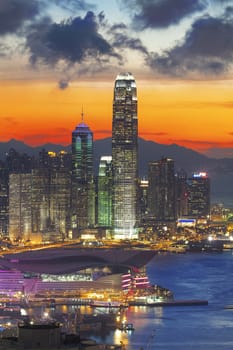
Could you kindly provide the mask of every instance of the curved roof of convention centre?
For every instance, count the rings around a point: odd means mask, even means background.
[[[139,268],[145,266],[154,256],[157,252],[150,250],[124,249],[125,248],[112,248],[108,249],[102,248],[81,248],[75,245],[74,246],[55,248],[49,248],[38,250],[25,251],[17,254],[6,254],[0,261],[0,267],[3,269],[10,269],[18,270],[22,272],[45,273],[50,274],[66,274],[80,271],[87,268],[102,267],[108,266],[113,267],[134,267]]]

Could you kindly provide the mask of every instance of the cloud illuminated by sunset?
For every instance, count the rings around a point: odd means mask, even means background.
[[[14,138],[32,145],[38,145],[48,142],[67,144],[71,143],[71,132],[79,122],[82,108],[84,108],[85,120],[94,132],[95,139],[111,136],[113,86],[116,75],[121,71],[131,71],[136,79],[138,94],[139,135],[148,140],[166,144],[174,143],[203,152],[213,148],[217,154],[219,149],[228,156],[233,145],[232,128],[233,100],[232,96],[233,28],[233,9],[230,1],[211,0],[207,2],[200,0],[168,0],[92,1],[52,0],[48,3],[42,0],[1,0],[0,5],[0,70],[1,118],[0,141],[5,141]]]

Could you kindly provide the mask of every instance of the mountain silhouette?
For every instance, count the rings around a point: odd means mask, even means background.
[[[153,141],[149,141],[139,138],[138,142],[139,164],[139,177],[147,177],[148,163],[166,157],[174,159],[176,170],[184,169],[189,177],[194,172],[202,171],[207,172],[211,180],[211,190],[212,200],[221,201],[227,205],[233,207],[233,158],[224,158],[220,159],[210,158],[191,149],[174,144],[168,145],[160,144]],[[0,159],[4,159],[11,148],[15,149],[18,153],[25,153],[32,156],[38,156],[38,153],[43,149],[50,151],[58,152],[61,150],[71,151],[71,145],[65,146],[50,143],[35,147],[30,146],[21,141],[13,139],[7,142],[0,142]],[[95,172],[97,175],[100,157],[104,155],[111,155],[111,137],[94,141],[94,166]]]

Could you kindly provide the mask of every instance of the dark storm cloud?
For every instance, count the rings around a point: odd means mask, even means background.
[[[88,3],[84,0],[49,0],[54,3],[58,6],[66,10],[71,11],[79,11],[79,10],[83,11],[87,11],[93,9],[95,9],[96,6],[90,3]]]
[[[32,20],[35,16],[39,14],[40,8],[38,0],[0,0],[0,35],[4,35],[10,33],[14,33],[21,27],[24,22],[28,20]]]
[[[54,4],[61,8],[69,11],[73,13],[75,11],[87,11],[91,9],[95,9],[96,6],[83,0],[49,0],[51,1],[43,0],[0,0],[0,35],[16,33],[18,29],[20,29],[25,22],[29,22],[34,20],[37,15],[42,17],[45,10],[52,4]]]
[[[153,54],[149,57],[148,62],[151,67],[161,73],[179,76],[185,75],[192,72],[200,72],[206,74],[219,74],[227,71],[233,59],[233,22],[222,18],[213,18],[208,16],[198,19],[192,26],[191,30],[186,35],[183,44],[178,45],[172,49],[165,52],[161,55]]]
[[[116,57],[112,47],[98,32],[98,17],[95,16],[93,12],[89,11],[84,18],[78,17],[72,18],[59,24],[53,23],[52,24],[50,18],[45,18],[39,22],[32,24],[28,33],[26,44],[31,54],[31,62],[35,63],[41,60],[42,61],[48,64],[55,64],[62,60],[69,63],[83,62],[88,57],[93,57],[97,60],[104,55],[108,57],[112,56]]]
[[[147,49],[146,48],[142,43],[140,39],[131,38],[126,35],[122,33],[116,33],[114,36],[113,46],[116,48],[127,48],[139,51],[147,55],[148,53]]]
[[[206,4],[205,0],[121,0],[122,7],[125,7],[130,10],[130,13],[133,14],[133,23],[136,30],[148,28],[161,28],[166,27],[170,25],[178,23],[184,18],[196,12],[204,9]]]
[[[68,88],[69,84],[69,80],[67,79],[61,79],[58,83],[59,87],[61,90],[66,90],[64,89]]]
[[[231,6],[227,6],[225,9],[225,17],[229,19],[232,19],[233,17],[233,7]]]
[[[114,32],[118,30],[126,30],[127,28],[127,26],[123,23],[117,23],[113,25],[112,24],[110,31],[113,31]]]
[[[109,27],[108,31],[112,38],[111,42],[112,42],[113,47],[118,48],[116,49],[122,48],[126,48],[139,51],[140,52],[146,54],[144,55],[148,55],[148,51],[144,45],[142,43],[140,39],[132,37],[132,34],[129,34],[127,26],[123,23],[118,23]]]

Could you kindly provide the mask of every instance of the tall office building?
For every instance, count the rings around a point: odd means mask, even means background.
[[[117,76],[115,81],[113,107],[112,134],[112,151],[113,173],[113,230],[114,238],[125,239],[132,239],[138,237],[137,228],[137,188],[138,166],[138,129],[137,106],[137,93],[135,80],[131,73],[124,73]]]
[[[93,134],[89,127],[82,121],[75,129],[72,133],[72,174],[71,205],[71,229],[74,237],[79,234],[81,230],[94,226],[95,218],[95,191],[93,173]]]
[[[70,202],[70,171],[66,168],[57,169],[49,168],[42,168],[38,169],[34,169],[31,175],[32,177],[32,187],[31,194],[32,202],[31,206],[32,214],[32,235],[34,236],[40,233],[42,240],[49,240],[53,237],[53,240],[61,240],[67,238],[68,229],[70,225],[68,217]]]
[[[174,221],[176,217],[176,200],[174,164],[173,159],[167,158],[162,158],[161,160],[149,163],[148,180],[149,180],[148,199],[148,206],[149,216],[159,221]]]
[[[31,174],[29,173],[11,173],[9,179],[9,236],[12,241],[18,241],[16,242],[26,241],[31,238],[31,222],[32,218],[31,211],[32,206],[31,197],[31,187],[32,189]]]
[[[70,169],[63,166],[63,162],[59,162],[60,154],[57,155],[53,152],[47,152],[47,155],[48,162],[39,162],[40,166],[35,168],[29,173],[14,173],[10,174],[9,187],[9,235],[11,240],[30,240],[34,242],[51,240],[55,241],[67,238],[69,223],[68,217],[70,206]],[[46,152],[43,151],[45,157]]]
[[[188,193],[187,176],[186,172],[182,169],[176,174],[176,184],[177,212],[177,216],[180,217],[187,216],[188,212]]]
[[[113,193],[112,184],[112,156],[102,156],[100,160],[98,178],[98,226],[108,228],[112,227],[112,191]]]
[[[206,172],[201,172],[197,173],[194,173],[191,178],[187,179],[188,185],[188,215],[191,217],[199,218],[206,217],[211,214],[210,213],[210,180]]]
[[[3,237],[7,237],[8,235],[9,221],[9,173],[7,169],[0,163],[0,236]]]
[[[148,180],[142,179],[140,179],[138,185],[138,212],[139,224],[140,226],[144,225],[145,222],[148,215]]]

